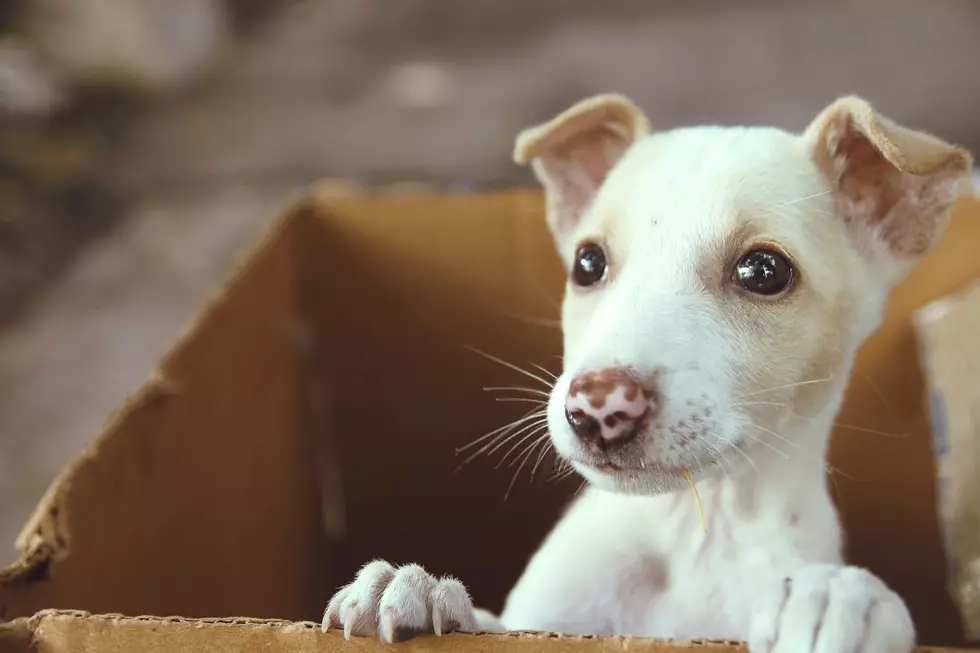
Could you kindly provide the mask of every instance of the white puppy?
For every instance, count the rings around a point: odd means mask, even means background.
[[[972,168],[969,153],[925,134],[897,126],[857,98],[843,98],[825,109],[801,135],[770,128],[697,127],[652,134],[645,116],[625,97],[606,95],[589,99],[517,137],[515,160],[531,164],[546,192],[547,220],[569,273],[563,308],[564,370],[550,394],[548,420],[553,446],[590,484],[532,558],[498,619],[474,608],[458,580],[433,578],[415,564],[396,569],[381,560],[370,563],[329,602],[322,625],[393,641],[402,630],[533,630],[569,633],[747,640],[753,653],[905,653],[914,646],[914,627],[902,599],[871,573],[843,563],[841,526],[829,495],[825,470],[829,437],[859,344],[878,326],[891,288],[942,235],[953,203]],[[703,504],[705,530],[685,476],[696,482]]]

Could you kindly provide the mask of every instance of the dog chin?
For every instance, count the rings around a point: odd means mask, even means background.
[[[582,478],[595,487],[603,490],[625,494],[650,496],[688,490],[692,482],[696,484],[706,480],[731,479],[738,475],[738,469],[715,458],[705,458],[695,465],[688,467],[653,461],[644,461],[640,466],[626,467],[615,463],[587,461],[573,455],[564,457]]]
[[[680,469],[673,469],[651,463],[641,468],[624,468],[606,463],[592,464],[573,459],[569,461],[573,468],[592,486],[603,490],[622,494],[641,495],[655,495],[673,492],[688,487],[688,482]]]

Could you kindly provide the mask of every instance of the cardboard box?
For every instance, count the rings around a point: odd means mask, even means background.
[[[380,651],[373,638],[344,643],[339,633],[321,634],[315,625],[330,594],[371,557],[420,562],[436,573],[453,573],[464,579],[481,605],[497,610],[532,552],[578,484],[529,483],[526,468],[504,501],[516,467],[494,469],[495,459],[476,461],[458,472],[454,449],[524,412],[519,404],[497,403],[482,387],[526,383],[520,375],[473,352],[469,346],[519,364],[534,362],[555,369],[561,340],[555,320],[563,279],[543,222],[541,197],[535,190],[462,197],[310,198],[289,209],[161,363],[145,386],[110,419],[103,433],[58,477],[19,539],[23,557],[0,575],[0,646],[21,651],[31,640],[37,651]],[[853,560],[877,572],[908,600],[926,644],[961,645],[961,625],[946,588],[945,563],[936,512],[935,472],[924,393],[910,317],[914,310],[980,276],[980,203],[965,199],[943,244],[896,294],[884,327],[863,350],[834,441],[832,460]],[[520,648],[546,651],[687,650],[688,645],[627,640],[514,634],[417,638],[406,649],[480,651]],[[701,644],[729,652],[738,645]]]
[[[938,513],[944,537],[950,592],[958,607],[967,637],[972,641],[980,641],[980,474],[980,385],[976,381],[980,373],[980,349],[976,345],[976,335],[980,325],[980,283],[974,281],[967,289],[929,304],[918,311],[914,320],[928,392],[938,479]]]

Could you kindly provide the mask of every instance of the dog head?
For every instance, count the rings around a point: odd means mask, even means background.
[[[549,122],[523,131],[516,140],[515,161],[531,165],[545,191],[547,221],[569,275],[563,305],[564,371],[553,388],[548,405],[548,424],[556,450],[593,484],[623,492],[648,493],[679,488],[687,472],[699,479],[750,457],[759,446],[786,448],[782,427],[794,416],[836,411],[857,347],[879,324],[890,290],[942,236],[953,203],[972,166],[969,153],[931,136],[896,125],[859,98],[843,98],[825,109],[801,135],[763,127],[696,127],[651,134],[647,118],[625,97],[605,94],[578,103]]]

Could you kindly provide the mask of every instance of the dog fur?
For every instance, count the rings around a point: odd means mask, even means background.
[[[927,134],[896,125],[859,98],[845,97],[827,107],[801,135],[764,127],[692,127],[652,134],[648,118],[626,97],[604,94],[584,101],[516,138],[515,161],[532,166],[546,193],[547,220],[565,267],[572,269],[581,242],[598,243],[606,253],[609,269],[600,282],[586,289],[569,282],[563,305],[564,368],[546,406],[550,437],[557,452],[590,484],[531,559],[499,619],[474,608],[461,582],[434,578],[415,564],[396,569],[382,560],[370,563],[328,603],[322,626],[343,628],[347,635],[378,635],[390,643],[403,630],[531,630],[569,633],[747,640],[753,653],[907,653],[916,642],[912,621],[903,601],[878,578],[843,561],[841,528],[827,486],[826,459],[829,437],[858,347],[881,321],[890,290],[940,238],[972,165],[969,153]],[[628,446],[596,452],[575,436],[565,413],[569,386],[582,372],[625,368],[656,387],[657,411]],[[740,256],[759,247],[775,249],[792,264],[796,276],[786,291],[772,297],[743,292],[731,275]],[[704,502],[705,531],[684,475],[689,473]]]

